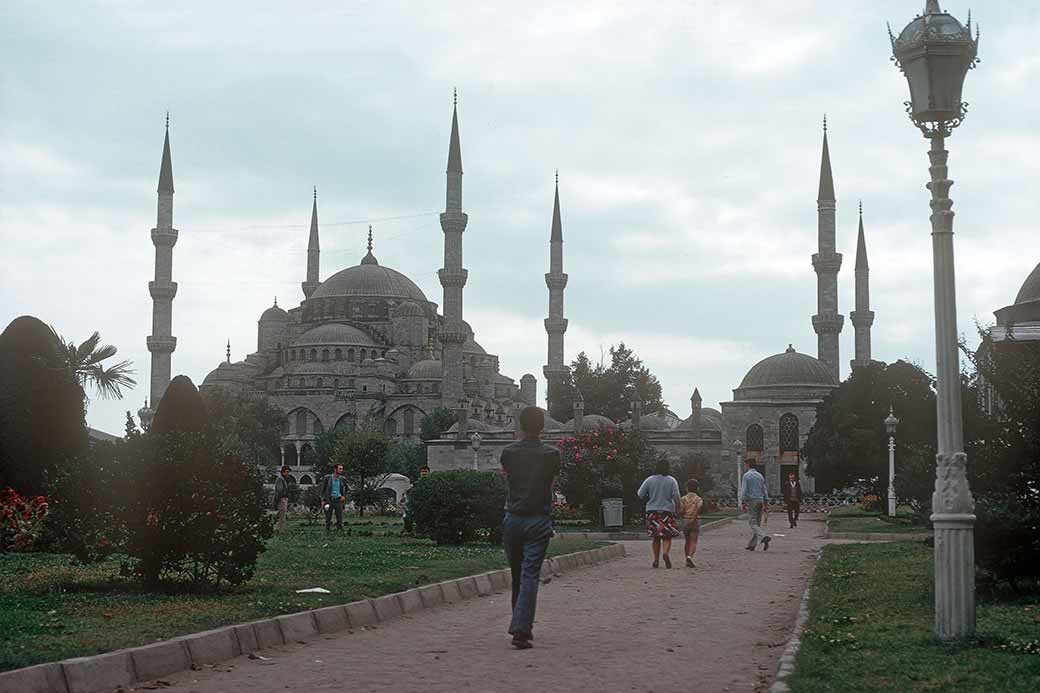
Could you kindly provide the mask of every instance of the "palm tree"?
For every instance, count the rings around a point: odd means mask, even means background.
[[[132,362],[125,360],[106,367],[101,363],[117,354],[117,348],[112,345],[100,345],[100,334],[96,331],[86,340],[77,346],[73,341],[64,339],[52,326],[51,330],[58,347],[59,366],[65,369],[80,385],[84,392],[84,400],[90,402],[85,392],[88,384],[104,399],[122,399],[122,388],[137,385],[133,376]]]

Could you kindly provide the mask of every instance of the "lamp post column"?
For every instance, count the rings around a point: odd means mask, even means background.
[[[888,496],[888,515],[893,518],[896,514],[896,495],[894,487],[894,478],[895,470],[894,463],[895,441],[894,436],[890,436],[888,445],[889,457],[889,473]]]
[[[737,508],[739,511],[740,505],[741,462],[741,455],[742,445],[741,441],[738,439],[733,442],[736,460],[735,477],[735,491],[737,503]]]

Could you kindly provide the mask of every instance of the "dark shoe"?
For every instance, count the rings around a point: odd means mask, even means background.
[[[532,648],[533,646],[530,638],[518,634],[513,636],[511,643],[512,642],[513,647],[519,650]]]
[[[656,568],[655,569],[659,567],[659,561],[653,561],[652,566],[652,568]]]
[[[755,549],[755,547],[750,545],[745,547],[746,550],[751,551],[753,552]]]
[[[672,566],[669,555],[667,554],[666,554],[662,556],[664,562],[667,569],[671,569],[673,567]]]
[[[769,545],[771,540],[771,537],[766,536],[768,537],[764,537],[762,541],[763,545],[763,550],[766,551],[769,549]]]

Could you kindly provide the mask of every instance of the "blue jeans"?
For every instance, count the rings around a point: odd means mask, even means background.
[[[524,516],[506,513],[503,522],[503,543],[512,574],[512,617],[508,633],[515,635],[531,636],[535,613],[541,568],[553,530],[552,520],[548,515]]]

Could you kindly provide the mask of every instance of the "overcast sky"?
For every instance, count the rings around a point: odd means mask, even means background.
[[[906,81],[890,61],[886,19],[897,32],[923,7],[923,0],[749,0],[609,3],[201,2],[6,2],[0,8],[0,248],[0,329],[19,314],[34,314],[79,341],[96,329],[136,365],[139,385],[123,402],[91,402],[89,424],[116,434],[147,394],[153,253],[151,241],[165,112],[170,109],[178,243],[174,251],[174,370],[198,382],[223,359],[228,338],[236,361],[256,348],[256,320],[276,295],[284,308],[301,301],[312,185],[318,186],[322,278],[360,261],[370,221],[379,262],[408,274],[439,305],[443,241],[436,214],[443,209],[452,88],[457,86],[464,171],[466,318],[507,375],[536,374],[544,397],[546,286],[554,170],[559,167],[565,252],[568,362],[582,349],[594,356],[623,339],[662,381],[666,403],[684,417],[695,385],[709,407],[728,400],[751,364],[788,346],[815,355],[816,279],[812,269],[822,117],[827,114],[837,201],[840,310],[852,311],[857,200],[863,200],[871,273],[874,358],[909,358],[934,371],[927,146],[904,112]],[[1040,259],[1038,164],[1040,3],[990,0],[974,7],[983,62],[965,81],[970,115],[948,142],[955,220],[960,331],[972,338],[975,319],[988,324]],[[841,337],[842,376],[853,354],[853,328],[847,317]],[[946,0],[942,6],[964,20],[968,0]]]

